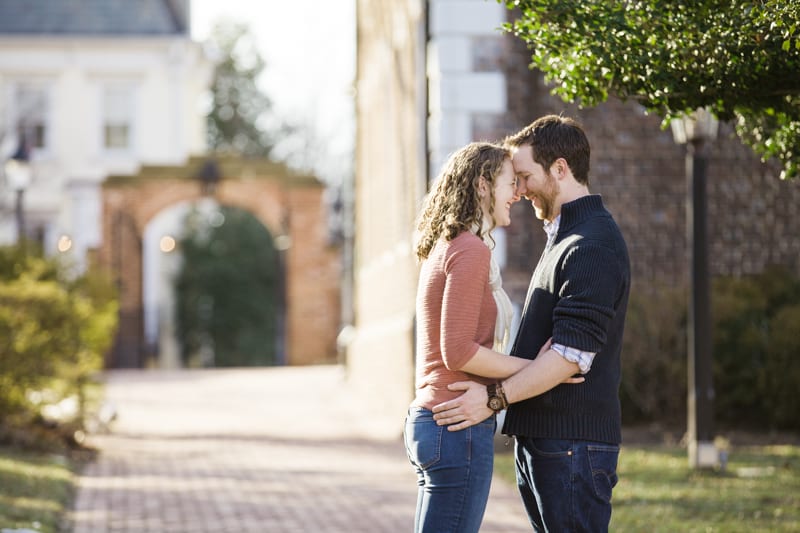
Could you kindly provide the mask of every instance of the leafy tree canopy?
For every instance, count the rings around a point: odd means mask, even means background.
[[[265,125],[272,109],[272,103],[268,96],[262,92],[257,83],[265,67],[265,62],[257,50],[254,38],[245,24],[225,21],[215,25],[212,34],[212,41],[219,55],[219,60],[215,68],[212,87],[212,107],[207,117],[208,142],[210,147],[219,150],[229,150],[247,156],[268,156],[273,143]]]
[[[543,71],[548,81],[555,84],[554,93],[568,101],[591,107],[605,101],[609,95],[637,101],[648,110],[669,119],[705,106],[722,120],[733,120],[739,137],[765,159],[775,157],[783,163],[782,178],[796,178],[800,170],[800,0],[701,0],[690,2],[657,0],[497,0],[510,9],[519,9],[519,17],[503,27],[525,41],[532,52],[532,66]]]

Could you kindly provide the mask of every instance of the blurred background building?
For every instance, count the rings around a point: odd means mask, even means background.
[[[24,185],[24,217],[26,237],[40,243],[48,254],[58,251],[68,255],[82,270],[88,252],[101,244],[100,185],[109,174],[135,173],[141,165],[182,165],[190,155],[205,153],[205,117],[199,112],[201,100],[208,88],[212,67],[199,44],[191,41],[188,26],[188,2],[183,0],[101,1],[63,2],[2,0],[0,4],[0,156],[4,162],[22,146],[26,147],[31,180]],[[0,242],[11,243],[17,239],[11,187],[4,187],[0,217]]]
[[[76,0],[67,2],[0,0],[0,160],[5,168],[0,193],[0,245],[24,241],[40,245],[46,255],[57,256],[73,265],[76,276],[93,263],[115,279],[120,298],[120,327],[115,344],[105,363],[111,367],[258,364],[304,364],[336,360],[335,338],[339,324],[339,257],[329,242],[324,203],[325,185],[313,177],[292,172],[283,164],[252,157],[245,162],[231,153],[218,162],[207,147],[207,115],[215,64],[202,44],[190,38],[190,0]],[[261,358],[213,358],[213,343],[200,343],[196,353],[187,354],[176,323],[176,282],[181,266],[180,240],[189,212],[200,210],[214,228],[236,217],[229,208],[249,213],[265,234],[269,254],[262,268],[270,271],[271,322],[259,328],[269,333],[270,350]],[[258,344],[253,324],[237,338],[249,338],[249,345]]]

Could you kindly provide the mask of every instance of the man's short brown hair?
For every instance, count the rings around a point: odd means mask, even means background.
[[[513,149],[526,145],[532,146],[533,160],[539,164],[547,171],[558,158],[563,158],[567,163],[576,181],[587,186],[590,163],[590,148],[588,140],[580,124],[571,118],[554,115],[548,115],[540,118],[518,132],[505,138],[503,144]]]

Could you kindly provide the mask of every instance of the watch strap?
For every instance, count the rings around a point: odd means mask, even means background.
[[[506,409],[509,405],[509,403],[505,394],[505,392],[502,386],[502,383],[497,383],[496,388],[496,392],[497,396],[501,398],[503,404],[503,408]]]
[[[508,403],[501,384],[497,383],[492,383],[487,385],[487,393],[488,397],[487,406],[495,412],[499,412],[508,407]]]

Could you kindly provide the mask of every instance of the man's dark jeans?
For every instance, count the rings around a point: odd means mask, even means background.
[[[612,490],[618,480],[616,470],[620,446],[607,443],[575,440],[535,439],[517,436],[515,449],[516,455],[516,470],[518,486],[531,523],[537,532],[561,533],[566,532],[589,532],[594,533],[607,531],[611,516],[611,502]]]

